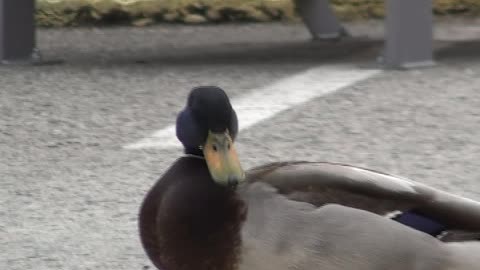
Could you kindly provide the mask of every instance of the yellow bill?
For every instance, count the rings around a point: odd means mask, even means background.
[[[206,143],[203,147],[204,154],[211,176],[215,182],[224,186],[235,187],[245,179],[245,174],[241,166],[232,139],[228,132],[218,133],[209,132]]]

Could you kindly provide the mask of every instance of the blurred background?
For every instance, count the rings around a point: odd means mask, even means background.
[[[260,22],[283,21],[298,21],[295,2],[290,0],[194,0],[37,0],[37,23],[42,26],[61,26],[106,24],[115,25],[122,24],[126,25],[143,26],[157,23],[178,22],[193,24],[228,22]],[[382,19],[385,15],[385,0],[332,0],[331,3],[337,15],[344,21],[352,21],[368,19]],[[460,16],[476,17],[480,13],[480,0],[434,0],[434,13],[437,17]]]
[[[327,40],[314,40],[298,15],[295,2],[288,0],[37,0],[35,13],[36,29],[36,47],[44,62],[0,65],[0,252],[0,270],[93,269],[153,269],[140,246],[137,229],[137,216],[142,197],[172,162],[182,154],[172,129],[177,113],[185,104],[189,89],[199,85],[217,85],[226,90],[239,114],[241,130],[238,139],[239,156],[245,169],[279,159],[342,162],[400,175],[472,199],[480,199],[480,0],[434,0],[434,66],[409,69],[385,69],[377,64],[384,48],[385,28],[385,0],[331,0],[332,7],[349,36]]]

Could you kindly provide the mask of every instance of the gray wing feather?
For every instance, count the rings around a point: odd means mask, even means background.
[[[414,209],[418,210],[426,214],[460,230],[480,231],[480,203],[472,200],[447,193],[409,179],[376,171],[343,164],[322,162],[284,162],[270,164],[248,170],[248,181],[253,182],[262,182],[267,183],[278,189],[280,193],[294,200],[307,202],[319,206],[334,203],[365,210],[382,215],[392,211]]]
[[[382,269],[397,270],[443,270],[447,262],[445,258],[448,253],[441,242],[425,234],[416,231],[381,216],[365,211],[339,205],[327,205],[317,208],[310,204],[290,200],[276,192],[276,190],[262,183],[255,183],[241,188],[240,193],[247,203],[248,207],[247,220],[242,229],[243,249],[240,270],[252,269],[273,270],[295,269],[300,270],[341,270],[345,269],[368,270]]]

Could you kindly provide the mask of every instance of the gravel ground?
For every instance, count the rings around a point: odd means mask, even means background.
[[[365,37],[337,43],[312,43],[302,25],[265,24],[192,27],[170,26],[142,28],[39,30],[39,46],[47,59],[60,58],[67,60],[63,65],[0,67],[0,172],[0,269],[18,270],[77,269],[141,269],[151,267],[141,248],[137,234],[136,218],[142,197],[158,177],[179,154],[177,150],[125,150],[121,146],[134,142],[172,122],[191,87],[201,84],[216,84],[226,89],[232,97],[315,66],[343,62],[370,65],[381,45],[382,27],[377,23],[349,25],[355,34]],[[238,143],[240,157],[246,168],[269,161],[298,159],[340,161],[398,174],[474,199],[480,199],[480,170],[477,165],[480,158],[480,41],[480,24],[475,28],[471,22],[460,21],[452,25],[443,23],[437,28],[439,65],[433,68],[410,71],[388,71],[348,88],[286,111],[241,133]]]

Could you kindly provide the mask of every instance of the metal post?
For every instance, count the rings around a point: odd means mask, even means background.
[[[433,56],[433,23],[432,0],[386,0],[386,9],[387,13],[386,22],[386,42],[383,63],[388,68],[411,68],[429,66],[434,65]]]
[[[338,19],[334,13],[330,5],[328,0],[295,0],[298,12],[314,39],[336,39],[346,34],[345,29],[341,25]]]
[[[0,59],[1,63],[27,62],[31,61],[34,53],[35,45],[35,23],[34,18],[35,4],[35,0],[0,0]]]

